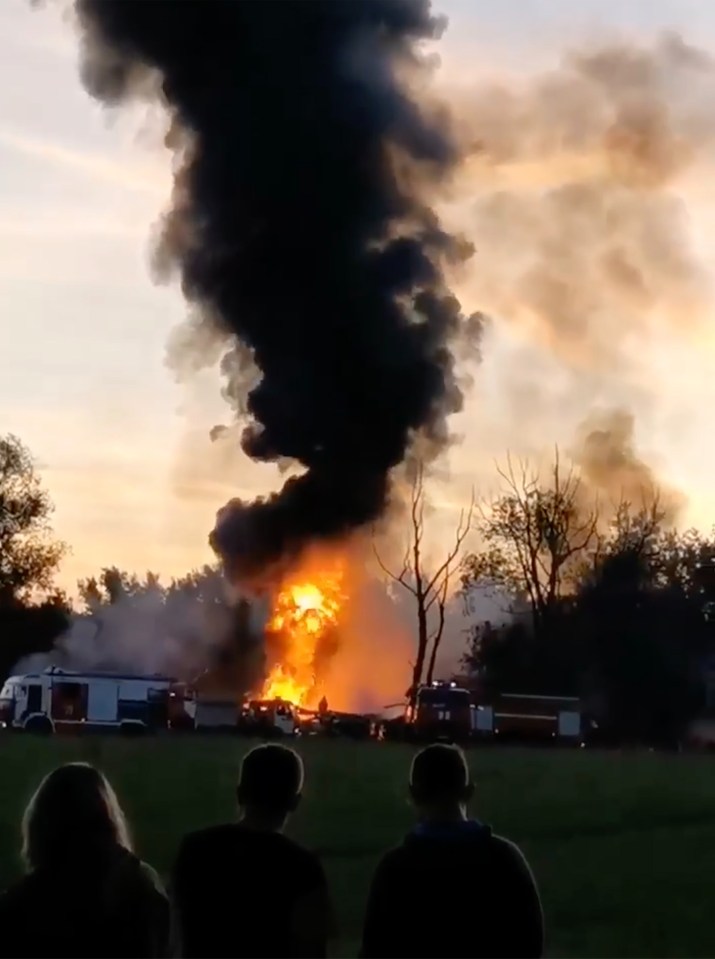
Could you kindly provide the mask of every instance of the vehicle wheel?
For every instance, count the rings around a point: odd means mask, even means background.
[[[41,716],[36,716],[29,719],[24,726],[25,731],[37,735],[52,735],[54,729],[52,723],[47,717]]]

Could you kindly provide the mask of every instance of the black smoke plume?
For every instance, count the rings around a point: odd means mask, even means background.
[[[241,446],[254,460],[299,463],[305,471],[288,479],[279,493],[249,503],[233,500],[220,513],[210,541],[235,576],[251,574],[316,538],[338,536],[377,518],[388,504],[390,470],[405,459],[417,434],[435,451],[447,442],[446,417],[463,403],[449,342],[465,329],[478,330],[478,317],[470,325],[444,282],[444,265],[470,255],[462,241],[445,233],[423,197],[449,173],[458,156],[436,112],[423,110],[409,93],[408,79],[425,67],[420,42],[438,37],[444,25],[421,0],[75,0],[82,41],[82,77],[88,91],[108,106],[146,97],[163,101],[172,122],[167,140],[176,155],[172,204],[164,218],[155,259],[165,273],[178,268],[195,329],[224,337],[225,392],[245,422]]]

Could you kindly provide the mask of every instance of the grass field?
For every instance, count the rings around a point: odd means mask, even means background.
[[[547,922],[549,956],[715,956],[715,930],[711,910],[715,862],[715,759],[705,756],[613,755],[588,752],[485,749],[469,753],[478,792],[474,811],[497,830],[522,844],[541,886]],[[41,776],[55,764],[79,758],[97,763],[110,776],[132,821],[139,854],[166,874],[182,832],[232,817],[237,763],[248,743],[236,739],[112,740],[43,740],[10,735],[0,740],[2,779],[0,805],[0,879],[5,883],[18,873],[18,826],[23,804]],[[307,741],[300,746],[308,771],[306,802],[289,829],[294,836],[321,854],[331,881],[341,924],[340,955],[356,955],[362,911],[371,872],[378,855],[397,840],[411,822],[404,787],[411,750],[392,744]]]

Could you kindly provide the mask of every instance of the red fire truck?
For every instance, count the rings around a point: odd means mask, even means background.
[[[413,707],[408,703],[402,716],[383,722],[380,728],[380,737],[387,739],[406,739],[410,741],[431,742],[437,741],[462,742],[470,739],[472,732],[473,711],[470,692],[455,682],[435,681],[430,684],[421,686],[417,690]]]
[[[456,683],[436,681],[429,685],[420,687],[417,693],[416,702],[412,724],[417,739],[432,741],[467,741],[470,737],[472,728],[470,695],[468,690],[458,687]]]
[[[500,740],[582,743],[584,735],[580,701],[577,697],[510,693],[498,695],[477,707],[479,720],[475,730],[483,736],[496,737]]]

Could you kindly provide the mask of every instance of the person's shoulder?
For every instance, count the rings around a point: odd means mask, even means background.
[[[516,842],[496,833],[492,833],[491,838],[492,846],[494,850],[508,857],[522,857],[522,853],[520,848]]]
[[[303,889],[320,888],[327,885],[326,875],[319,855],[289,836],[282,833],[272,833],[264,836],[263,840],[266,844],[262,854],[270,858],[280,870],[285,871],[300,877],[300,885]]]
[[[281,833],[275,833],[273,836],[277,853],[287,859],[291,859],[295,864],[296,868],[302,870],[318,871],[322,873],[322,865],[317,854],[294,839]]]
[[[239,841],[241,833],[240,827],[233,823],[226,823],[211,826],[185,834],[181,842],[182,850],[187,851],[198,852],[205,849],[210,850],[217,848],[224,848]]]
[[[517,843],[505,837],[499,835],[493,834],[491,838],[491,844],[494,855],[498,862],[502,863],[505,868],[510,868],[520,870],[529,870],[528,862],[523,852]]]
[[[157,871],[149,864],[142,860],[138,860],[138,870],[141,880],[147,889],[149,889],[163,896],[167,894],[163,883]]]
[[[247,828],[238,823],[228,823],[208,827],[185,835],[181,843],[181,858],[224,855],[236,852],[260,854],[273,859],[278,858],[288,860],[298,868],[309,868],[312,863],[318,861],[314,854],[292,839],[281,833],[256,831]]]

